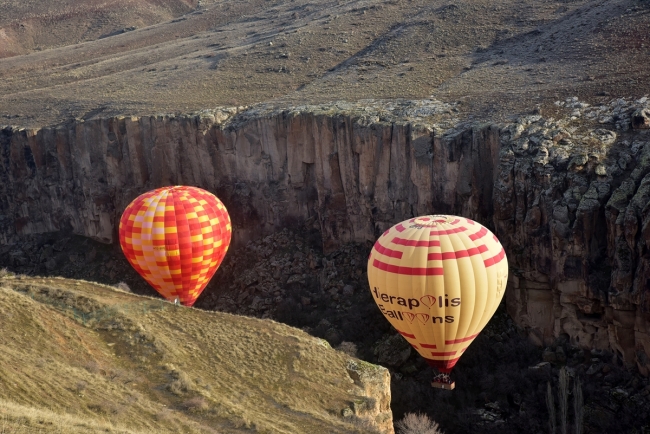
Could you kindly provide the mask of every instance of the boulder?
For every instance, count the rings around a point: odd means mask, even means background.
[[[650,129],[650,110],[646,109],[637,109],[632,116],[632,120],[631,124],[634,129]]]

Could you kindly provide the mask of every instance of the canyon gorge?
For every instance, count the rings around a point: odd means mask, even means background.
[[[650,103],[645,96],[635,100],[615,99],[593,106],[574,98],[556,102],[556,114],[528,114],[501,124],[461,122],[453,105],[434,100],[372,101],[281,108],[266,106],[222,107],[186,115],[124,116],[79,120],[44,128],[1,127],[0,134],[0,253],[3,265],[13,267],[25,260],[20,241],[33,234],[66,231],[109,244],[116,242],[118,217],[129,202],[144,191],[164,185],[183,184],[199,186],[217,194],[227,206],[233,222],[233,248],[299,223],[317,229],[325,253],[347,244],[372,242],[388,227],[412,216],[436,213],[462,215],[476,220],[492,229],[505,246],[511,269],[506,297],[507,312],[535,344],[545,347],[564,334],[576,347],[612,351],[628,368],[636,367],[644,377],[650,373],[650,305],[648,299],[650,267]]]

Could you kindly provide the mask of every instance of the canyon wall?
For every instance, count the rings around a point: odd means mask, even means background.
[[[511,269],[507,300],[508,313],[542,346],[564,333],[582,348],[611,350],[622,362],[650,374],[650,316],[647,295],[650,288],[650,143],[647,100],[618,100],[597,109],[573,100],[559,104],[574,111],[561,121],[530,115],[508,125],[449,125],[448,121],[436,123],[436,116],[453,116],[451,108],[435,101],[412,103],[391,110],[358,105],[319,107],[310,106],[281,110],[266,108],[216,109],[189,116],[120,117],[82,121],[35,130],[7,127],[0,129],[0,247],[16,245],[24,235],[67,230],[107,243],[116,242],[116,224],[123,209],[136,195],[156,187],[175,184],[196,185],[216,193],[228,207],[234,224],[235,245],[304,221],[320,230],[326,252],[348,242],[373,241],[385,229],[406,218],[427,213],[448,213],[470,217],[493,229],[505,245]]]
[[[506,294],[508,311],[517,322],[530,330],[530,337],[542,346],[562,334],[568,335],[573,343],[582,347],[612,351],[615,357],[629,367],[636,365],[646,377],[650,372],[650,319],[648,295],[650,291],[650,133],[647,121],[646,97],[632,103],[617,99],[607,106],[593,107],[574,101],[566,101],[574,111],[571,118],[555,121],[536,116],[522,119],[501,131],[501,152],[497,180],[494,191],[495,211],[493,220],[497,234],[506,247],[511,266],[510,287]]]
[[[74,232],[107,243],[116,242],[116,225],[125,206],[138,195],[155,187],[178,184],[199,186],[217,194],[227,206],[235,226],[234,243],[243,243],[300,220],[312,221],[322,232],[325,250],[347,242],[373,241],[387,227],[410,216],[434,212],[454,212],[485,221],[491,214],[491,192],[498,153],[498,128],[490,126],[463,131],[451,139],[439,138],[434,128],[406,122],[386,122],[372,116],[361,117],[354,113],[339,113],[308,107],[301,111],[250,111],[238,114],[236,109],[213,111],[194,116],[119,117],[86,121],[35,130],[6,128],[0,130],[0,242],[7,244],[19,239],[20,235],[70,229]]]

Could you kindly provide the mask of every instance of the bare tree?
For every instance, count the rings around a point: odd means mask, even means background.
[[[567,425],[568,403],[568,384],[569,380],[567,371],[565,366],[560,369],[559,376],[558,393],[560,414],[560,418],[561,434],[567,434]]]
[[[127,283],[126,283],[122,281],[115,285],[115,287],[125,292],[132,292],[130,288]]]
[[[402,420],[401,420],[395,424],[399,434],[444,434],[439,429],[439,425],[425,414],[407,413]]]

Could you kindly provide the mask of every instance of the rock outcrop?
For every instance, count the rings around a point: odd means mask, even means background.
[[[562,334],[581,347],[612,350],[628,365],[637,365],[643,374],[650,374],[650,319],[648,299],[650,267],[650,132],[647,128],[648,100],[615,100],[605,106],[593,107],[574,98],[557,103],[561,120],[528,115],[509,125],[468,125],[454,118],[454,106],[436,101],[373,102],[297,107],[283,110],[266,107],[216,109],[186,116],[119,117],[76,122],[37,130],[6,127],[0,130],[0,241],[8,252],[26,234],[66,230],[108,243],[116,240],[116,223],[123,208],[140,193],[160,185],[187,184],[200,186],[216,193],[228,207],[235,226],[234,244],[239,246],[302,220],[320,231],[325,252],[347,243],[373,241],[385,229],[404,218],[427,213],[458,214],[473,218],[494,229],[506,247],[512,270],[506,305],[511,315],[539,345],[547,345]]]
[[[647,356],[650,346],[648,305],[650,258],[648,249],[650,235],[650,136],[631,129],[640,107],[647,105],[647,99],[643,98],[633,103],[620,99],[607,106],[593,108],[574,99],[561,103],[572,110],[570,119],[555,121],[535,116],[524,118],[502,130],[499,173],[494,192],[495,207],[494,222],[499,237],[508,248],[508,256],[512,269],[511,284],[507,296],[508,312],[519,324],[529,328],[531,338],[540,344],[549,344],[558,336],[566,333],[573,343],[585,348],[611,350],[628,366],[636,364],[644,375],[648,375],[650,366]],[[591,119],[604,126],[579,127],[579,118]]]
[[[343,410],[343,416],[348,417],[354,415],[363,420],[367,420],[370,426],[375,428],[382,433],[394,433],[392,413],[390,407],[391,396],[390,391],[391,376],[388,369],[362,361],[358,361],[350,359],[346,368],[355,385],[361,392],[363,398],[355,400],[350,406]]]

